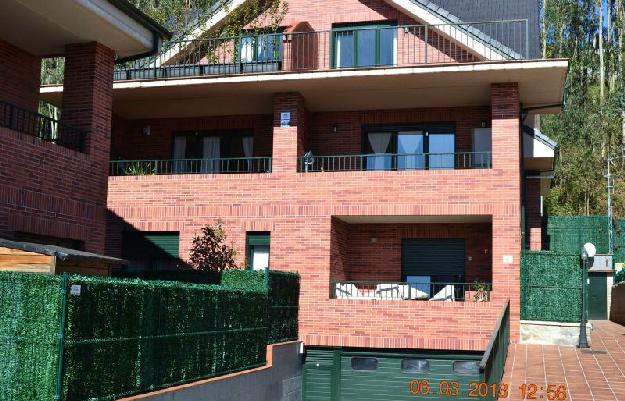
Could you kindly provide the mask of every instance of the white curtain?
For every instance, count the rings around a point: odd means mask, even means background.
[[[203,155],[202,168],[202,172],[213,173],[218,173],[220,170],[220,161],[218,160],[220,157],[220,137],[211,136],[207,136],[203,138]]]
[[[253,149],[254,137],[252,136],[246,136],[242,137],[242,144],[244,156],[245,158],[249,158],[253,157]],[[253,160],[247,160],[247,163],[248,171],[252,171],[253,170],[254,162]]]
[[[182,173],[186,171],[185,166],[186,162],[184,160],[186,157],[186,136],[177,136],[174,138],[173,159],[173,172],[178,173]]]
[[[391,139],[391,133],[369,133],[368,136],[369,141],[375,156],[367,156],[367,168],[370,170],[386,170],[390,169],[391,157],[386,155],[387,149]]]
[[[248,63],[253,62],[254,57],[253,38],[251,37],[241,37],[240,58],[242,63]]]

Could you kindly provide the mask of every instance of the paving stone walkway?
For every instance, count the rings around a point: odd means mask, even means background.
[[[531,383],[536,385],[535,400],[552,400],[556,393],[547,394],[549,384],[556,386],[551,389],[556,389],[561,385],[566,385],[566,401],[625,401],[625,327],[609,321],[593,321],[594,330],[591,337],[592,347],[590,351],[582,350],[572,347],[511,344],[502,382],[509,385],[509,398],[499,398],[511,401],[523,400],[521,386],[526,383],[526,399],[533,399],[529,397]]]

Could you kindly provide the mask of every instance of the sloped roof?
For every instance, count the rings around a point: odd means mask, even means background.
[[[541,132],[539,129],[533,128],[526,125],[522,126],[523,133],[527,134],[531,136],[535,139],[552,149],[554,149],[558,146],[557,142]]]
[[[114,264],[128,264],[125,260],[88,252],[81,251],[54,245],[47,245],[20,241],[16,241],[0,238],[0,247],[22,250],[28,252],[33,252],[55,257],[63,261],[77,260],[78,261],[97,261]]]

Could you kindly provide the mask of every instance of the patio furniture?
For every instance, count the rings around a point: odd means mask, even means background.
[[[430,301],[454,301],[455,299],[454,292],[455,294],[455,286],[453,285],[447,285],[444,287],[431,298],[430,297]]]

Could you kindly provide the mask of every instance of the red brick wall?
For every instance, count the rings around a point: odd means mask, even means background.
[[[344,277],[332,278],[332,280],[365,281],[402,281],[401,253],[402,239],[460,238],[465,240],[465,281],[470,284],[476,280],[487,282],[492,282],[491,253],[492,236],[490,223],[460,224],[348,224],[346,230],[346,256],[343,263],[344,267]],[[371,242],[371,238],[375,238],[375,242]]]
[[[40,58],[32,55],[0,39],[0,100],[13,104],[21,108],[35,112],[38,111],[41,62]]]
[[[624,325],[625,325],[625,282],[612,287],[611,292],[611,305],[609,313],[609,317],[611,321]]]
[[[471,117],[466,113],[466,127],[492,114],[493,140],[493,169],[474,170],[296,173],[296,158],[302,148],[302,141],[315,142],[315,124],[320,120],[313,115],[309,132],[296,126],[305,123],[307,114],[303,100],[298,94],[278,94],[274,96],[273,158],[274,168],[272,174],[218,175],[182,175],[109,178],[109,206],[111,213],[109,252],[120,254],[119,233],[127,223],[140,230],[157,231],[180,231],[180,254],[186,257],[194,234],[205,224],[222,220],[243,264],[246,231],[271,231],[271,265],[273,269],[298,271],[302,276],[300,328],[302,338],[310,345],[339,345],[382,347],[426,347],[450,349],[484,349],[505,300],[512,297],[512,340],[518,340],[520,255],[520,141],[518,91],[515,84],[493,85],[491,113],[485,108],[479,108],[479,116]],[[331,279],[349,271],[349,227],[332,226],[333,216],[489,216],[492,220],[491,261],[494,286],[491,303],[455,303],[335,300],[329,298],[329,286]],[[382,122],[384,118],[406,118],[405,111],[372,113],[365,121]],[[437,121],[446,113],[431,109],[412,112],[424,121]],[[279,128],[279,112],[291,111],[292,127]],[[512,263],[504,263],[504,256],[512,256]]]
[[[11,236],[16,230],[35,234],[84,241],[86,250],[103,253],[106,221],[106,206],[111,109],[112,76],[114,57],[113,51],[96,44],[69,45],[66,61],[65,89],[63,99],[63,123],[89,131],[86,153],[81,153],[42,141],[37,138],[6,129],[0,129],[0,231],[0,236]]]
[[[315,155],[341,155],[362,153],[362,126],[380,124],[403,124],[437,122],[450,122],[456,124],[456,152],[472,152],[471,128],[481,127],[483,120],[490,126],[490,107],[470,107],[468,108],[443,108],[313,113],[305,112],[303,123],[299,125],[297,154],[302,155],[304,151],[312,150]],[[111,159],[171,159],[172,136],[175,132],[184,131],[243,129],[251,129],[254,133],[254,156],[272,156],[272,116],[268,115],[236,116],[140,120],[127,120],[117,117],[113,119],[113,133]],[[143,134],[143,129],[150,125],[150,135]],[[332,132],[335,125],[338,132]]]

